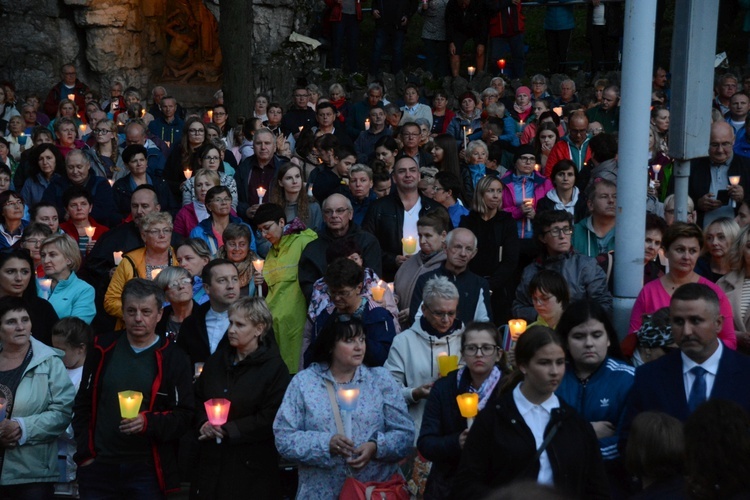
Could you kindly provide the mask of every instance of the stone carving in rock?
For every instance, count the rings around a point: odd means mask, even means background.
[[[201,78],[208,82],[215,82],[221,79],[222,73],[221,69],[222,57],[218,42],[218,24],[215,17],[200,0],[173,0],[167,2],[167,17],[164,29],[167,36],[167,44],[163,74],[163,78],[179,80],[184,83],[194,78]]]

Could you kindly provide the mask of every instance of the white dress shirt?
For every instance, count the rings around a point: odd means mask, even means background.
[[[695,379],[695,375],[689,371],[696,366],[700,366],[707,372],[703,375],[706,383],[706,400],[710,399],[710,397],[722,354],[724,348],[721,341],[718,341],[718,347],[714,353],[703,363],[699,364],[692,360],[683,353],[681,353],[683,369],[683,377],[686,399],[689,399],[690,391]]]
[[[217,312],[210,308],[206,315],[206,325],[211,355],[215,352],[219,343],[225,334],[229,326],[228,311],[221,312]]]
[[[551,418],[551,411],[560,406],[557,396],[553,394],[545,401],[540,405],[533,404],[525,397],[521,391],[522,382],[513,391],[513,398],[519,412],[535,438],[537,451],[544,441],[544,432]],[[554,486],[554,480],[552,468],[546,449],[540,456],[539,460],[540,466],[537,481],[540,484]]]

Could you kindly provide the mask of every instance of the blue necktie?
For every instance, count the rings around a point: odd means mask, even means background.
[[[706,401],[706,383],[705,378],[706,370],[700,366],[696,366],[689,371],[695,376],[692,387],[689,393],[688,402],[689,412],[691,413],[695,411],[698,406]]]

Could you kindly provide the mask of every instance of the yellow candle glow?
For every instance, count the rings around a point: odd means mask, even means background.
[[[369,118],[367,119],[365,119],[365,130],[369,130],[370,126],[370,122]]]
[[[416,247],[417,243],[416,239],[412,236],[407,236],[409,237],[402,238],[402,249],[404,255],[411,255],[416,253]]]
[[[473,76],[475,74],[476,68],[472,66],[470,66],[467,68],[468,74],[469,76]]]
[[[736,186],[739,184],[740,180],[740,176],[729,176],[728,178],[731,186]]]
[[[88,238],[91,239],[92,239],[95,233],[96,229],[95,227],[89,226],[85,228],[85,232]]]
[[[192,177],[192,173],[193,173],[191,169],[186,169],[184,172],[185,177],[186,179],[190,179]]]
[[[524,125],[524,120],[522,119],[519,124],[522,126]]]
[[[117,251],[113,252],[113,258],[115,265],[119,265],[123,259],[123,252],[121,251]]]
[[[439,373],[441,377],[446,376],[451,372],[458,369],[458,363],[459,359],[458,355],[449,355],[443,352],[438,354],[437,360]]]
[[[659,176],[658,175],[662,167],[660,164],[654,164],[652,167],[653,173],[654,171],[655,176]]]
[[[146,113],[146,110],[144,109],[142,109],[141,113],[141,117],[144,117]]]
[[[48,291],[50,290],[52,282],[52,280],[48,278],[43,279],[39,280],[39,283],[43,290]]]
[[[68,94],[67,96],[68,100],[75,101],[75,94]]]
[[[563,113],[563,108],[561,107],[554,107],[553,110],[558,116],[562,117]]]
[[[143,397],[142,393],[137,391],[123,391],[118,393],[120,409],[122,418],[134,418],[138,416]]]
[[[385,293],[385,287],[383,286],[384,282],[380,280],[377,285],[371,288],[372,297],[375,301],[380,302],[382,301]]]
[[[478,393],[465,393],[457,396],[456,398],[462,417],[467,418],[473,418],[477,416],[478,412],[478,407],[479,397]]]
[[[264,265],[264,260],[262,259],[257,259],[252,261],[253,266],[255,270],[259,273],[262,273]]]
[[[537,173],[540,171],[540,164],[536,163],[538,164],[535,164],[534,169]]]
[[[204,364],[203,362],[198,362],[194,363],[194,377],[197,378],[201,375],[203,370]]]
[[[113,186],[115,181],[112,179],[108,179],[108,181],[111,187],[112,186]]]
[[[259,198],[262,199],[265,195],[267,192],[267,190],[261,186],[256,189],[256,192]]]
[[[213,110],[208,110],[207,113],[209,120],[212,120],[213,118]]]
[[[527,325],[526,320],[522,319],[511,319],[508,323],[512,339],[517,340],[520,335],[525,332]]]
[[[79,128],[81,132],[81,133],[85,132],[86,128],[86,125],[85,124],[81,124],[79,127]]]
[[[298,128],[300,133],[304,128],[304,126],[299,126]]]
[[[151,279],[154,280],[155,280],[162,270],[157,268],[158,269],[153,269],[151,272]]]

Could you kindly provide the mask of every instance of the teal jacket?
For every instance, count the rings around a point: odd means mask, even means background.
[[[72,418],[72,407],[76,392],[62,361],[63,353],[40,342],[31,337],[32,358],[24,373],[15,395],[15,403],[10,417],[18,422],[23,432],[22,437],[23,444],[6,450],[0,481],[0,485],[9,485],[40,482],[54,482],[59,479],[57,438],[65,431]]]
[[[51,304],[60,318],[75,316],[90,324],[96,314],[95,301],[94,303],[95,293],[94,288],[86,282],[77,277],[76,272],[72,272],[67,280],[59,281],[48,297],[46,292],[39,288],[38,294],[40,298],[47,299]]]
[[[574,227],[574,231],[572,239],[572,246],[576,253],[592,257],[614,250],[615,242],[615,230],[614,228],[602,238],[598,237],[591,224],[591,215],[578,222]]]

